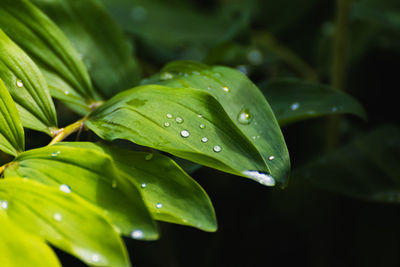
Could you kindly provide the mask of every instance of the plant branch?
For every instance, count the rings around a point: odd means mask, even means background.
[[[346,69],[347,61],[348,33],[348,23],[351,4],[351,0],[337,0],[337,13],[335,31],[335,37],[333,51],[333,59],[331,77],[331,83],[332,87],[336,89],[341,91],[345,91]],[[337,147],[339,140],[340,131],[339,130],[341,117],[339,115],[335,115],[330,117],[327,128],[327,149],[328,151],[332,150]]]
[[[83,126],[86,119],[87,118],[84,118],[64,128],[61,128],[54,136],[52,140],[49,144],[49,146],[57,143],[62,141],[70,135],[81,130]]]

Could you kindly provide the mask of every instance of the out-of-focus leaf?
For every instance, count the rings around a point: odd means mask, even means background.
[[[207,231],[215,231],[217,227],[214,210],[211,201],[201,186],[188,175],[170,158],[158,153],[134,152],[135,151],[124,150],[108,146],[89,143],[84,143],[85,147],[98,150],[111,156],[121,177],[131,182],[136,186],[141,189],[141,193],[146,204],[155,219],[163,221],[192,226]]]
[[[157,238],[157,228],[146,207],[138,190],[132,185],[119,178],[117,171],[111,158],[106,154],[91,148],[86,148],[85,143],[68,144],[70,143],[61,143],[55,145],[28,151],[19,155],[6,169],[4,174],[5,178],[10,177],[19,176],[40,182],[47,185],[55,186],[61,190],[73,192],[89,202],[99,207],[105,211],[115,226],[120,230],[123,235],[130,236],[136,231],[140,229],[141,233],[140,239],[153,239]]]
[[[58,0],[33,0],[31,1],[44,11],[63,31],[71,42],[74,47],[80,54],[87,67],[94,84],[101,94],[107,97],[111,97],[122,90],[131,88],[139,83],[140,76],[140,71],[136,62],[133,57],[131,49],[120,30],[108,15],[102,6],[95,0],[76,1]]]
[[[308,164],[297,170],[293,174],[294,179],[303,179],[328,190],[359,198],[376,201],[391,202],[400,202],[400,168],[398,162],[400,155],[400,127],[390,125],[381,127],[364,136],[359,137],[349,144]]]
[[[15,103],[13,101],[11,96],[7,90],[3,82],[0,77],[0,150],[15,156],[24,150],[25,145],[24,132]]]
[[[10,267],[31,266],[43,266],[43,262],[47,267],[56,267],[61,266],[56,256],[50,247],[46,244],[44,240],[25,231],[13,224],[8,218],[5,212],[0,208],[0,251],[0,257],[2,266]]]
[[[208,9],[203,12],[197,7],[190,5],[187,0],[169,1],[155,0],[151,1],[141,0],[102,0],[111,15],[121,26],[124,30],[140,38],[144,43],[145,48],[151,47],[150,52],[157,55],[154,59],[160,61],[160,57],[170,60],[177,57],[179,58],[200,60],[206,52],[207,48],[225,40],[230,40],[247,26],[254,1],[243,1],[238,5],[234,3],[227,5],[220,9]]]
[[[281,126],[298,121],[330,114],[354,114],[366,120],[366,114],[364,109],[357,100],[347,94],[331,88],[327,86],[320,84],[306,82],[294,79],[281,79],[274,80],[265,84],[260,87],[263,92],[270,103],[273,110],[278,121]]]
[[[105,140],[126,139],[138,144],[155,148],[195,162],[227,172],[251,178],[266,185],[275,185],[275,178],[281,184],[283,178],[281,174],[283,170],[270,168],[270,164],[267,165],[256,148],[233,123],[217,100],[209,94],[203,91],[189,88],[174,88],[156,85],[149,85],[135,88],[121,93],[108,101],[91,114],[86,122],[87,126]],[[281,148],[283,140],[279,139],[270,144]],[[282,159],[277,159],[278,163]]]
[[[267,101],[259,89],[242,73],[236,70],[230,68],[217,66],[211,67],[196,62],[184,61],[178,61],[168,64],[161,72],[158,82],[164,85],[175,87],[189,87],[199,89],[207,92],[213,95],[222,106],[236,126],[247,140],[246,142],[252,144],[263,158],[264,162],[267,167],[266,171],[276,179],[280,185],[285,185],[287,182],[290,165],[289,155],[280,128],[272,111]]]
[[[69,41],[60,29],[41,11],[27,0],[2,0],[0,3],[0,28],[30,56],[41,69],[48,83],[53,96],[64,101],[76,110],[82,113],[88,112],[95,99],[95,94],[87,70],[75,49],[74,50]]]
[[[17,105],[21,118],[22,122],[25,127],[51,134],[57,125],[56,112],[52,100],[48,91],[47,84],[40,71],[35,64],[0,28],[0,77],[4,82],[6,86]],[[0,9],[0,17],[2,12]]]
[[[57,188],[50,187],[27,179],[15,178],[5,179],[0,181],[0,199],[2,202],[1,207],[5,212],[11,221],[26,231],[40,236],[56,247],[78,257],[84,262],[93,266],[130,266],[129,262],[123,242],[115,231],[111,223],[100,210],[85,201],[73,193],[68,193],[62,192]]]

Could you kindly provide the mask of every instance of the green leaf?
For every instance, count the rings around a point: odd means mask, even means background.
[[[207,231],[215,231],[217,227],[214,209],[210,200],[203,188],[180,168],[173,160],[166,156],[156,153],[138,152],[120,149],[114,147],[90,143],[81,143],[87,148],[96,149],[111,156],[121,177],[134,184],[136,187],[141,189],[141,193],[145,202],[153,217],[158,220],[191,226]],[[72,146],[77,143],[71,143]]]
[[[112,97],[117,93],[125,89],[131,88],[139,82],[140,76],[140,71],[136,62],[133,57],[131,49],[120,30],[101,5],[96,1],[92,0],[78,1],[56,0],[33,0],[32,2],[44,11],[63,31],[71,42],[75,49],[79,52],[83,59],[96,86],[105,97]]]
[[[120,178],[112,160],[107,154],[92,148],[88,147],[83,143],[76,143],[74,144],[64,143],[54,145],[28,151],[19,155],[6,169],[4,174],[5,178],[10,177],[19,176],[40,182],[47,185],[55,186],[61,190],[73,192],[89,202],[97,206],[105,211],[116,227],[120,230],[123,235],[130,236],[136,231],[140,230],[142,234],[139,239],[153,239],[157,238],[157,228],[146,207],[139,192],[136,187]]]
[[[5,86],[3,82],[0,77],[0,150],[15,156],[19,153],[23,151],[25,146],[24,131],[20,120],[17,108]]]
[[[366,121],[366,114],[364,109],[358,101],[349,95],[321,84],[311,83],[293,79],[279,79],[267,83],[261,86],[263,92],[269,101],[278,121],[281,126],[298,121],[330,114],[352,114],[360,117]]]
[[[41,69],[46,78],[53,96],[64,101],[76,110],[82,113],[90,111],[90,105],[94,103],[95,95],[87,70],[80,58],[78,53],[74,50],[69,41],[60,29],[42,12],[27,0],[2,0],[0,3],[0,28],[30,56]]]
[[[318,159],[307,164],[293,173],[293,177],[300,180],[306,181],[330,191],[337,192],[350,196],[368,200],[400,203],[400,168],[398,162],[400,155],[400,130],[399,126],[385,125],[363,136],[356,137],[354,141],[332,153],[317,157]]]
[[[177,87],[189,87],[203,90],[211,94],[217,99],[236,126],[247,139],[247,143],[256,148],[263,158],[264,164],[267,168],[261,169],[271,174],[281,185],[285,185],[287,182],[290,165],[289,155],[281,131],[274,115],[267,101],[259,90],[245,75],[238,71],[230,68],[218,66],[210,67],[199,63],[187,61],[178,61],[169,64],[163,69],[160,75],[160,83],[168,86]]]
[[[201,60],[209,48],[222,41],[231,39],[235,36],[249,24],[250,12],[254,1],[245,1],[239,4],[233,2],[221,9],[208,9],[203,13],[200,9],[192,4],[188,1],[170,1],[154,0],[150,1],[144,0],[102,0],[102,1],[112,16],[126,32],[130,33],[139,38],[144,44],[144,50],[155,60],[159,62],[164,59],[172,60],[177,58],[187,58]]]
[[[17,105],[21,118],[22,122],[25,127],[51,134],[52,130],[57,127],[56,111],[48,90],[47,84],[40,71],[32,60],[0,29],[0,77],[4,82],[6,86]],[[0,14],[3,13],[0,8]],[[0,22],[2,20],[0,15]]]
[[[124,245],[110,222],[101,211],[73,193],[65,193],[56,188],[49,187],[27,179],[15,178],[0,180],[0,198],[2,201],[2,206],[10,220],[26,231],[40,236],[56,247],[78,257],[84,262],[93,266],[130,266]]]
[[[281,182],[281,169],[270,169],[254,146],[232,122],[216,99],[209,94],[200,90],[185,88],[174,88],[156,85],[151,85],[134,88],[119,94],[94,111],[85,124],[102,138],[107,140],[126,139],[138,144],[155,148],[198,163],[241,176],[248,177],[270,186],[275,184],[274,178]]]
[[[12,267],[29,266],[41,266],[56,267],[61,266],[56,256],[50,247],[42,239],[27,232],[18,227],[11,222],[4,211],[0,210],[0,237],[1,235],[0,244],[0,257],[2,266]]]

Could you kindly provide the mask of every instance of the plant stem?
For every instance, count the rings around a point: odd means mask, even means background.
[[[333,52],[333,60],[331,78],[332,79],[331,83],[332,87],[336,89],[341,91],[345,91],[346,65],[347,58],[346,54],[348,45],[348,23],[349,15],[351,4],[351,0],[337,0],[337,14],[335,30],[335,36]],[[341,116],[337,115],[332,115],[328,121],[327,134],[327,150],[330,151],[336,148],[339,142],[340,130],[339,132]]]
[[[84,123],[86,119],[87,118],[84,118],[66,127],[59,130],[55,135],[52,140],[49,144],[49,146],[57,143],[62,141],[70,135],[82,129]]]

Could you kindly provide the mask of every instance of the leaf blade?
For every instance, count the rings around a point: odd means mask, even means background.
[[[7,202],[6,214],[16,224],[21,227],[26,231],[35,233],[39,235],[55,246],[63,250],[76,256],[88,264],[96,266],[129,266],[129,260],[127,257],[125,248],[121,240],[109,221],[99,210],[74,194],[75,193],[68,194],[61,192],[58,189],[49,187],[33,181],[25,180],[18,178],[11,178],[0,181],[0,199]]]
[[[51,129],[56,128],[57,124],[56,111],[52,100],[48,90],[46,81],[33,61],[0,29],[0,75],[14,100],[17,104],[19,111],[23,109],[22,113],[30,115],[34,121],[30,121],[26,120],[27,116],[22,116],[22,121],[25,126],[33,129],[46,132],[51,134]],[[35,126],[36,122],[40,126]]]
[[[24,131],[19,116],[18,111],[14,102],[11,96],[7,90],[3,82],[0,77],[0,150],[5,152],[14,156],[23,151],[25,146]]]

